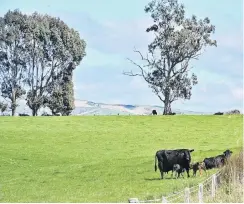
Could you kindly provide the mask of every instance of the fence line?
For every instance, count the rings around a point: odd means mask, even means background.
[[[186,203],[190,203],[191,201],[191,194],[197,192],[198,192],[197,201],[197,202],[201,203],[203,202],[204,190],[205,189],[204,186],[211,186],[211,194],[213,198],[215,197],[216,193],[217,182],[216,181],[217,177],[220,176],[222,170],[220,170],[220,171],[212,175],[208,178],[201,182],[199,184],[194,186],[190,188],[185,188],[185,194],[180,197],[183,198],[184,196],[184,202]],[[168,201],[166,202],[172,202],[178,200],[177,198],[169,199],[168,195],[167,197],[164,198]],[[183,199],[181,199],[181,202],[183,202]]]
[[[140,202],[138,198],[135,198],[129,199],[129,203],[152,203],[161,201],[163,203],[172,203],[176,201],[188,203],[190,203],[192,198],[191,193],[199,192],[196,194],[197,200],[193,203],[203,203],[203,200],[205,193],[213,198],[216,196],[216,191],[220,184],[220,178],[219,178],[223,170],[222,168],[221,170],[217,172],[198,184],[189,188],[190,187],[188,187],[183,190],[179,191],[175,193],[172,193],[167,196],[162,196],[162,198],[161,199],[149,200],[141,201]],[[243,173],[243,172],[238,171],[234,173],[240,174],[239,175],[239,180],[242,176],[244,180]]]
[[[223,170],[222,168],[221,170],[214,174],[209,177],[203,181],[198,184],[191,187],[187,187],[183,190],[179,191],[175,193],[172,193],[167,196],[162,196],[162,198],[161,199],[147,200],[141,200],[140,202],[138,198],[131,198],[129,199],[129,203],[152,203],[161,201],[163,203],[170,203],[181,200],[181,202],[190,203],[191,201],[191,193],[199,192],[198,193],[198,201],[199,203],[203,203],[204,192],[205,188],[208,192],[209,191],[207,187],[208,186],[210,187],[211,197],[214,198],[216,194],[217,187],[218,181],[217,183],[217,179],[221,174]]]

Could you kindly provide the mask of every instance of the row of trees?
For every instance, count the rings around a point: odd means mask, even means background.
[[[0,17],[0,90],[1,96],[7,103],[14,116],[18,105],[18,99],[25,99],[28,106],[32,111],[32,115],[36,117],[38,110],[42,107],[49,107],[53,114],[60,112],[63,115],[69,115],[74,107],[74,95],[72,78],[74,69],[78,66],[86,54],[85,52],[86,44],[84,40],[80,38],[79,33],[73,29],[68,27],[65,23],[58,18],[55,18],[48,15],[41,15],[36,12],[30,15],[26,15],[17,10],[9,11],[2,17]],[[6,104],[1,102],[1,107],[6,110]]]
[[[17,10],[7,12],[5,16],[0,19],[0,87],[1,96],[9,102],[9,107],[12,111],[12,115],[15,114],[18,99],[25,98],[27,106],[32,110],[32,115],[36,116],[39,109],[44,106],[50,108],[53,114],[59,112],[63,115],[69,115],[74,107],[74,97],[72,77],[73,71],[80,63],[85,55],[86,42],[80,38],[78,32],[70,28],[62,20],[46,15],[41,15],[37,13],[30,15],[26,15]],[[191,97],[192,87],[198,83],[197,76],[191,71],[190,63],[193,59],[197,59],[201,55],[204,48],[208,46],[217,46],[217,42],[211,39],[211,34],[215,32],[215,27],[210,22],[209,18],[199,19],[194,15],[190,18],[185,18],[185,10],[183,5],[178,3],[178,0],[152,0],[145,8],[145,12],[150,14],[155,23],[147,28],[145,32],[153,32],[155,37],[153,41],[148,46],[148,53],[146,57],[138,50],[134,50],[140,57],[143,63],[139,64],[129,59],[139,69],[139,73],[128,72],[124,72],[125,75],[134,76],[141,76],[148,84],[153,91],[164,104],[164,114],[171,114],[171,104],[175,101],[181,99],[185,99],[189,100]]]
[[[152,90],[164,104],[164,115],[171,114],[171,104],[175,101],[181,99],[189,100],[191,97],[192,87],[198,83],[197,76],[191,71],[190,63],[193,59],[197,59],[201,55],[204,48],[208,46],[217,46],[216,40],[211,40],[211,34],[213,34],[215,30],[215,26],[210,23],[210,19],[206,17],[206,18],[198,20],[194,14],[191,18],[186,18],[184,5],[178,3],[178,0],[152,0],[145,8],[145,12],[149,14],[153,20],[154,24],[147,28],[145,32],[153,32],[155,37],[152,43],[148,44],[148,53],[145,57],[140,51],[135,49],[134,51],[139,54],[142,63],[139,64],[129,59],[130,63],[131,62],[138,68],[139,72],[135,73],[131,71],[129,72],[124,72],[125,75],[142,77],[148,84]]]

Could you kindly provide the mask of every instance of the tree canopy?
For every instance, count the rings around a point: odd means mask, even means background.
[[[25,15],[16,9],[15,11],[9,11],[4,17],[0,19],[0,71],[1,88],[2,96],[9,98],[14,106],[17,98],[25,95],[28,107],[32,110],[32,115],[36,116],[38,111],[42,106],[53,107],[68,115],[74,107],[73,103],[74,99],[73,92],[72,74],[74,69],[78,66],[86,54],[85,50],[86,44],[84,40],[80,38],[79,33],[70,27],[58,18],[52,17],[48,15],[41,15],[36,12],[30,15]],[[56,93],[58,89],[62,90],[61,98],[60,96],[57,101]],[[67,104],[63,106],[59,104]],[[69,80],[66,80],[68,75]],[[63,107],[66,111],[62,110]]]
[[[215,26],[211,25],[208,17],[198,20],[195,15],[189,18],[185,17],[185,9],[183,4],[179,4],[177,0],[152,0],[145,8],[145,12],[149,14],[155,23],[146,29],[146,32],[153,32],[155,37],[153,41],[148,46],[148,53],[146,57],[138,50],[135,49],[134,52],[138,53],[143,63],[140,65],[130,59],[128,60],[138,67],[139,71],[138,73],[128,72],[124,72],[125,75],[132,76],[141,76],[148,84],[153,91],[164,104],[164,114],[171,114],[171,103],[179,99],[190,99],[191,97],[192,86],[197,85],[197,77],[192,71],[191,73],[190,61],[194,59],[198,59],[205,47],[210,46],[217,46],[216,40],[212,40],[211,36],[215,31]]]

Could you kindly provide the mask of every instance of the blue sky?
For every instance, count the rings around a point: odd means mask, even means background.
[[[79,31],[80,35],[87,43],[87,55],[76,70],[74,74],[75,94],[76,99],[88,100],[96,102],[133,104],[144,105],[162,105],[161,101],[155,96],[144,81],[139,78],[131,77],[122,75],[123,70],[136,70],[136,68],[125,59],[128,57],[134,60],[139,60],[138,56],[133,53],[134,46],[146,54],[147,45],[151,40],[151,36],[144,31],[150,24],[151,20],[149,16],[144,13],[144,6],[150,1],[146,0],[125,0],[121,1],[117,0],[71,0],[67,1],[53,0],[0,0],[0,15],[3,16],[9,9],[12,10],[17,8],[26,13],[30,13],[37,11],[40,13],[46,13],[60,18],[70,26]],[[231,1],[227,0],[201,1],[191,0],[180,0],[185,6],[187,15],[195,14],[200,18],[209,17],[211,21],[216,27],[216,31],[213,37],[219,43],[217,48],[207,48],[206,52],[200,57],[198,61],[193,61],[194,71],[198,75],[199,83],[193,89],[192,97],[190,101],[180,101],[173,103],[173,108],[178,108],[182,110],[191,110],[201,112],[223,111],[235,108],[242,109],[243,103],[243,74],[242,59],[243,55],[242,4],[242,0]]]

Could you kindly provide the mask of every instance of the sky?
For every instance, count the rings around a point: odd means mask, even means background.
[[[18,9],[25,13],[31,13],[35,11],[61,18],[67,25],[79,31],[81,38],[85,40],[87,44],[86,53],[88,53],[74,72],[75,96],[76,100],[87,100],[95,102],[140,105],[158,105],[162,106],[163,104],[140,77],[131,77],[123,75],[123,71],[137,71],[137,68],[129,62],[126,58],[138,61],[140,57],[133,52],[134,47],[146,54],[147,50],[147,46],[152,40],[152,36],[145,31],[152,21],[149,15],[144,12],[144,8],[150,0],[71,0],[67,1],[53,0],[0,0],[0,16],[2,16],[9,10]],[[202,1],[198,0],[178,0],[185,5],[186,14],[189,18],[193,13],[199,18],[209,17],[212,24],[216,26],[216,31],[212,38],[217,40],[218,46],[209,48],[200,56],[198,60],[192,62],[193,70],[198,77],[198,84],[193,87],[191,100],[180,100],[173,103],[171,107],[183,110],[189,110],[199,112],[208,112],[227,111],[231,109],[243,109],[243,45],[242,0],[231,1],[227,0]]]

